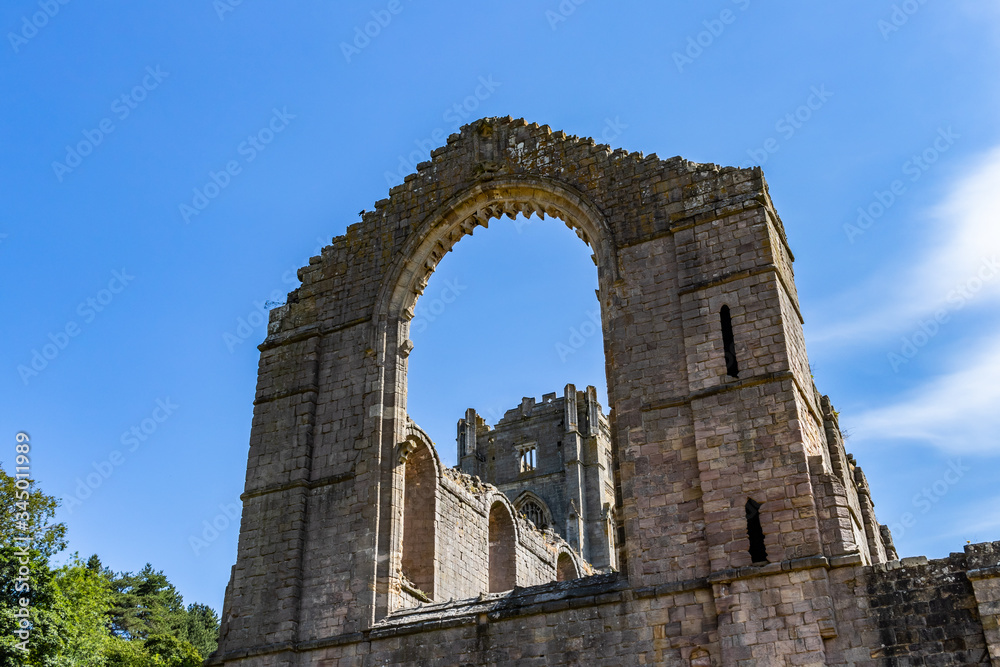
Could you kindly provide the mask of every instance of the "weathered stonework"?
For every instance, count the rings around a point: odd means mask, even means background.
[[[1000,543],[973,545],[943,561],[896,560],[888,530],[877,522],[865,476],[844,449],[835,412],[810,379],[789,246],[760,169],[735,169],[628,153],[520,120],[489,118],[464,127],[383,200],[298,273],[302,283],[272,315],[261,353],[237,563],[226,592],[219,649],[208,662],[226,666],[467,665],[935,665],[1000,663]],[[406,371],[413,306],[441,257],[478,226],[518,213],[558,216],[592,247],[597,268],[607,372],[617,571],[569,580],[591,572],[570,544],[524,520],[499,488],[440,465],[433,445],[406,414]]]
[[[497,486],[513,503],[516,511],[543,528],[551,528],[566,541],[574,551],[600,571],[618,569],[615,542],[615,501],[610,427],[602,412],[593,385],[579,393],[572,384],[566,385],[563,397],[557,398],[555,393],[545,394],[540,403],[527,396],[518,408],[508,411],[492,429],[472,408],[458,424],[459,468]]]

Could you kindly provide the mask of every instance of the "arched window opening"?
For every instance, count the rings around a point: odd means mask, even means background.
[[[473,233],[458,240],[436,265],[415,304],[407,334],[413,348],[406,358],[406,413],[433,438],[444,466],[456,465],[462,455],[472,454],[469,436],[463,444],[455,432],[455,422],[473,407],[492,427],[525,396],[540,397],[549,392],[560,392],[568,382],[582,389],[589,385],[597,386],[599,403],[609,412],[598,272],[594,258],[596,248],[587,246],[560,218],[517,215],[513,218],[491,219],[488,228],[476,227]],[[543,461],[539,449],[513,459],[514,470],[536,475]],[[487,450],[486,443],[477,441],[476,452]]]
[[[747,532],[749,540],[749,551],[752,562],[756,563],[763,562],[767,562],[767,554],[764,542],[764,535],[760,519],[760,509],[762,504],[755,501],[751,498],[746,503],[745,508],[747,523]]]
[[[489,516],[489,592],[501,592],[513,589],[516,583],[516,541],[514,527],[511,515],[506,506],[500,502],[495,502],[492,507]]]
[[[435,461],[427,445],[421,445],[411,452],[405,461],[402,554],[401,566],[404,582],[423,593],[426,597],[434,599],[435,549],[436,488]]]
[[[735,343],[730,311],[728,305],[723,305],[720,312],[721,326],[724,352],[727,374],[732,377],[738,377],[739,369],[736,353]]]
[[[567,581],[579,578],[579,574],[575,563],[569,554],[563,552],[558,555],[556,571],[558,581]]]
[[[521,451],[520,456],[520,472],[524,473],[534,471],[536,467],[536,447],[530,446]]]

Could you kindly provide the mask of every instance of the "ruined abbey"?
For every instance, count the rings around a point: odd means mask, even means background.
[[[740,169],[632,153],[510,117],[484,119],[464,127],[304,267],[286,304],[272,310],[260,360],[237,560],[226,590],[219,648],[206,664],[246,667],[633,665],[714,666],[1000,664],[1000,542],[974,544],[942,560],[897,557],[889,530],[877,521],[867,479],[844,445],[835,409],[814,385],[809,369],[788,241],[760,168]],[[414,306],[441,258],[477,228],[520,215],[558,218],[590,246],[597,271],[609,401],[603,409],[592,386],[527,398],[491,425],[471,407],[457,422],[458,467],[444,467],[435,444],[407,413],[407,363]]]

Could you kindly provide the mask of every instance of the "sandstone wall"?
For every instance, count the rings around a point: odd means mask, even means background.
[[[237,562],[226,594],[217,664],[256,665],[533,664],[797,665],[956,664],[997,645],[998,567],[995,545],[978,545],[944,564],[882,564],[894,555],[889,534],[876,520],[865,476],[845,452],[834,412],[812,385],[787,239],[760,170],[728,168],[631,153],[516,119],[490,117],[464,127],[383,199],[298,273],[302,283],[272,315],[261,355]],[[435,492],[435,604],[423,603],[404,581],[406,453],[430,442],[406,415],[409,328],[414,306],[441,258],[467,234],[520,214],[559,217],[591,247],[597,269],[608,386],[619,574],[492,595],[482,593],[483,517],[508,501],[496,488],[480,492],[438,470]],[[518,587],[554,579],[560,545],[515,518],[514,552],[493,552],[513,559]],[[738,374],[727,363],[721,308],[729,309]],[[767,561],[752,556],[751,528],[759,521]],[[941,615],[913,611],[943,604]],[[442,592],[468,596],[445,603]],[[761,506],[750,521],[750,499]]]

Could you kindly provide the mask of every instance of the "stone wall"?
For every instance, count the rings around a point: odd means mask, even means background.
[[[513,508],[496,487],[483,483],[454,469],[442,469],[436,527],[438,551],[436,555],[438,583],[434,600],[472,598],[489,591],[489,513],[495,503],[502,502],[508,509],[515,524],[515,539],[516,585],[529,586],[555,581],[558,554],[568,545],[556,535],[539,530],[522,517],[514,515]],[[580,571],[588,571],[581,562]]]
[[[966,568],[1000,561],[1000,542],[968,546],[965,553],[934,561],[916,558],[868,566],[858,564],[858,557],[835,560],[816,558],[715,573],[707,578],[643,588],[632,588],[624,574],[614,573],[428,605],[395,613],[365,632],[303,647],[298,655],[234,661],[239,667],[286,664],[350,667],[374,665],[467,666],[593,665],[746,666],[796,665],[877,666],[991,664],[979,610],[985,602],[974,593],[973,580],[984,567]]]
[[[474,597],[489,589],[488,508],[483,501],[474,501],[475,496],[481,498],[486,492],[486,487],[471,488],[471,480],[456,478],[447,470],[441,485],[441,503],[438,516],[442,533],[437,554],[440,564],[449,563],[449,568],[440,567],[438,573],[440,582],[436,599],[463,598]]]
[[[997,660],[998,545],[976,545],[944,563],[894,562],[891,535],[877,522],[865,476],[844,449],[835,412],[812,384],[787,239],[760,169],[738,169],[630,153],[516,118],[488,118],[464,127],[301,271],[302,283],[272,315],[261,354],[237,561],[225,595],[219,650],[209,662],[244,667],[319,665],[552,664],[741,666],[958,664],[955,660]],[[435,593],[416,591],[404,580],[406,458],[422,445],[436,459],[431,443],[406,414],[412,309],[441,258],[467,234],[517,214],[559,217],[591,247],[597,268],[605,356],[620,573],[553,584],[564,545],[515,517],[512,554],[516,572],[513,592],[483,593],[483,553],[490,554],[489,514],[496,509],[515,514],[502,492],[437,468],[433,486]],[[767,562],[751,556],[749,500],[756,502]],[[721,309],[729,309],[738,373],[730,373]],[[444,591],[466,597],[445,602]]]
[[[541,507],[552,528],[584,559],[600,570],[608,571],[617,567],[614,540],[615,495],[613,481],[610,429],[596,398],[596,389],[592,386],[581,392],[569,383],[560,398],[554,393],[545,394],[540,401],[526,396],[519,407],[507,411],[493,428],[472,409],[458,423],[460,466],[464,472],[479,477],[503,490],[519,512],[526,501],[533,501]],[[534,468],[522,469],[521,456],[528,447],[534,449]]]
[[[869,566],[831,571],[841,635],[827,647],[830,664],[887,665],[990,665],[990,648],[996,665],[998,644],[994,638],[989,645],[984,628],[988,629],[980,610],[991,606],[974,584],[983,564],[989,562],[995,569],[1000,560],[1000,542],[967,546],[964,553],[953,553],[948,558],[929,561],[921,556]],[[988,579],[993,587],[999,581],[994,574]]]

